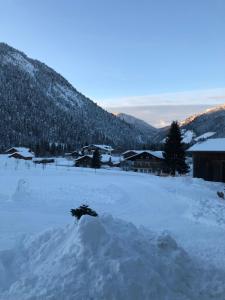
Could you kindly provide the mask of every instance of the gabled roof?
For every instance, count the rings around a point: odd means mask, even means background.
[[[17,152],[12,153],[8,156],[11,157],[15,156],[13,155],[18,155],[25,158],[33,158],[34,156],[35,155],[31,152],[25,151],[19,151]]]
[[[77,161],[81,160],[85,158],[91,158],[91,160],[93,156],[91,155],[84,155],[80,157],[74,160]]]
[[[148,153],[158,158],[164,159],[162,158],[164,158],[163,155],[163,151],[159,151],[147,150],[128,150],[123,153],[121,154],[124,155],[130,152],[132,152],[137,153],[134,155],[140,154],[144,152]]]
[[[215,139],[209,139],[203,142],[198,143],[194,145],[188,149],[188,152],[225,152],[225,138],[217,138]]]
[[[106,145],[102,144],[103,145],[99,144],[90,144],[92,145],[85,146],[82,148],[87,148],[93,146],[100,149],[108,151],[113,151],[114,150],[110,145]]]
[[[23,147],[10,147],[12,148],[8,149],[5,151],[6,153],[12,150],[15,150],[15,152],[31,152],[29,148]]]
[[[164,159],[163,155],[163,151],[154,151],[147,150],[143,150],[139,151],[134,151],[137,152],[136,154],[128,157],[123,160],[128,160],[137,156],[141,154],[146,153],[151,155],[155,157],[160,159]]]

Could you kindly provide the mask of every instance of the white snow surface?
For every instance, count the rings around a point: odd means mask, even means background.
[[[207,132],[199,136],[194,139],[195,141],[199,141],[202,140],[207,139],[212,136],[216,134],[216,132]]]
[[[2,299],[12,300],[17,299],[29,300],[34,299],[63,299],[67,300],[80,299],[124,300],[150,299],[161,300],[168,299],[175,300],[198,299],[210,300],[213,293],[218,299],[224,299],[225,287],[223,283],[223,272],[213,273],[206,268],[201,268],[196,261],[192,260],[183,249],[178,246],[176,242],[169,234],[165,233],[158,236],[143,228],[139,229],[132,224],[106,216],[98,218],[83,216],[77,225],[72,225],[59,229],[50,230],[35,237],[25,239],[12,250],[6,251],[0,255],[1,267],[1,286],[6,289],[10,283],[10,288],[2,293]],[[10,267],[4,267],[11,260]],[[8,276],[15,271],[14,276]]]
[[[182,130],[183,139],[182,140],[183,143],[187,144],[191,143],[191,142],[195,136],[195,133],[191,130]]]
[[[34,164],[30,161],[12,160],[5,155],[0,155],[0,300],[26,300],[113,299],[189,300],[194,299],[206,300],[211,299],[224,300],[225,288],[224,280],[225,270],[225,201],[217,197],[217,191],[223,191],[225,184],[209,182],[189,177],[160,177],[148,174],[118,171],[114,169],[96,171],[88,168],[74,168],[64,159],[57,160],[55,164],[44,166]],[[70,215],[70,209],[77,207],[85,202],[99,214],[99,218],[85,217],[76,225]]]
[[[209,139],[205,141],[197,143],[188,149],[188,151],[194,152],[208,151],[217,152],[215,151],[221,152],[225,152],[225,138],[217,138],[215,139]]]

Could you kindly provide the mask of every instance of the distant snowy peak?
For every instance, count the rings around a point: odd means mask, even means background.
[[[123,113],[118,113],[116,116],[127,123],[132,125],[139,130],[145,134],[150,135],[157,132],[157,129],[146,122],[133,116]]]

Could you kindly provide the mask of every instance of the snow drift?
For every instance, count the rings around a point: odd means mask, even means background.
[[[224,275],[215,270],[204,269],[185,252],[168,233],[157,235],[144,228],[137,228],[133,224],[106,216],[99,218],[83,216],[77,225],[69,225],[64,228],[49,230],[37,236],[26,238],[12,250],[0,252],[0,299],[16,300],[20,299],[27,300],[41,299],[50,300],[93,299],[122,300],[127,299],[131,300],[146,299],[158,300],[217,299],[224,299],[225,289],[223,282]]]

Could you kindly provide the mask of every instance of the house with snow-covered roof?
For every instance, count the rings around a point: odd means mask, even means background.
[[[214,139],[209,139],[205,141],[197,143],[187,150],[187,151],[191,153],[193,158],[193,177],[202,178],[209,181],[225,182],[225,138],[216,138]]]
[[[9,149],[4,152],[9,155],[10,158],[13,158],[27,160],[32,160],[35,155],[34,154],[29,148],[21,147],[13,147]]]
[[[12,147],[8,149],[4,152],[7,154],[12,154],[16,152],[30,152],[32,151],[28,148],[24,147]]]
[[[86,155],[90,155],[94,153],[93,152],[97,149],[98,150],[100,154],[107,154],[111,155],[111,154],[114,149],[109,145],[95,144],[90,144],[92,145],[84,146],[81,151],[81,152]]]
[[[131,170],[132,171],[146,173],[156,173],[158,174],[167,172],[167,167],[164,160],[163,153],[162,151],[140,150],[133,150],[131,152],[124,153],[126,154],[130,154],[134,151],[136,153],[132,155],[124,158],[124,159],[120,164],[123,170],[127,171]]]

